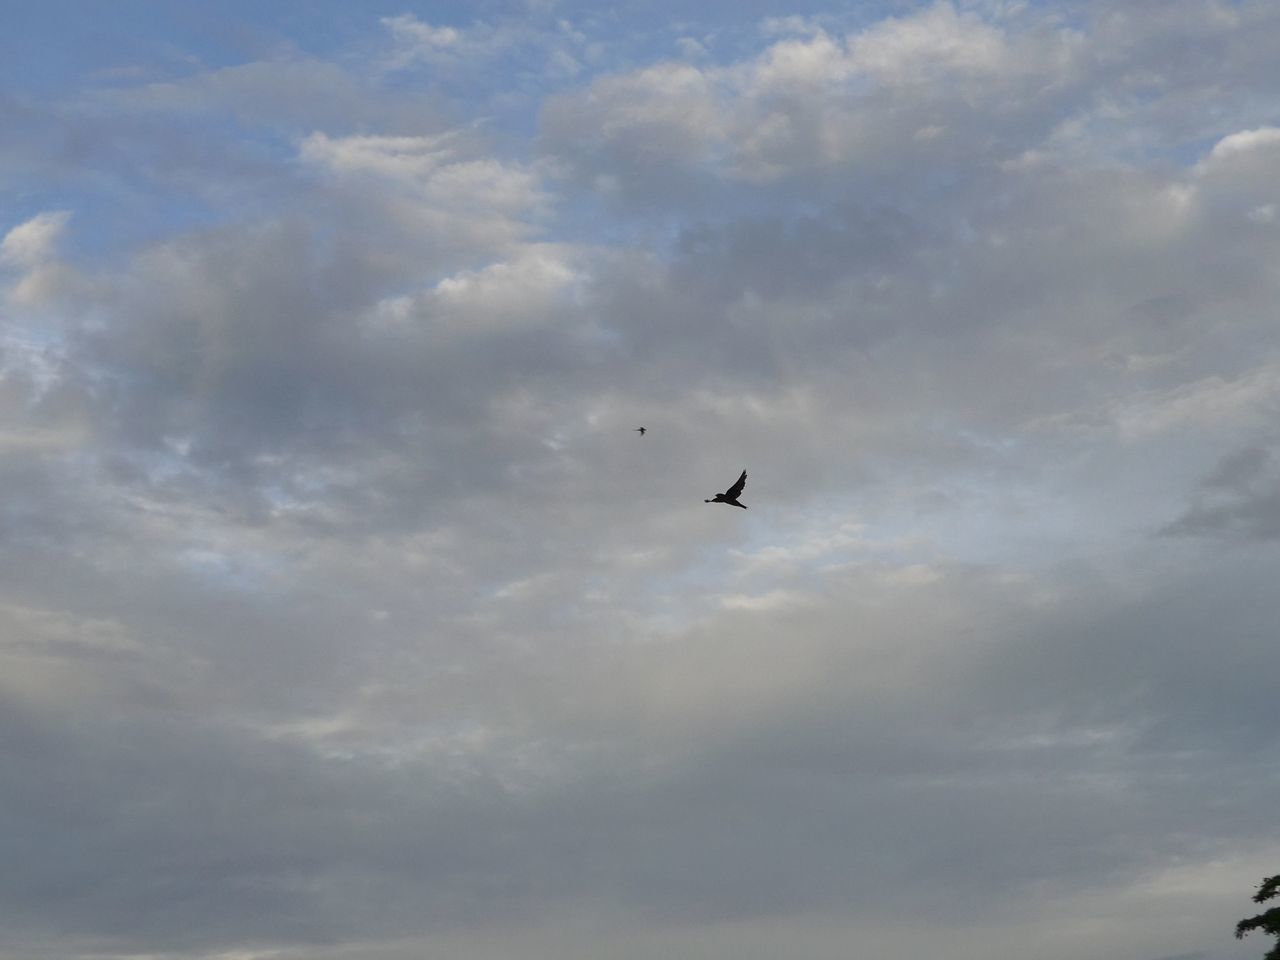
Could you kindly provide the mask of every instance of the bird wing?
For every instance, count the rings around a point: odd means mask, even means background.
[[[745,469],[734,485],[725,492],[725,496],[730,499],[737,498],[743,491],[747,477]]]

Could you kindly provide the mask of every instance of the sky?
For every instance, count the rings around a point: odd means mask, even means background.
[[[1231,936],[1261,878],[1279,872],[1277,682],[1280,675],[1280,7],[1268,0],[886,0],[876,3],[497,0],[475,3],[8,0],[0,54],[0,960],[846,960],[987,959],[1246,960],[1270,944]],[[746,511],[703,503],[747,469]]]

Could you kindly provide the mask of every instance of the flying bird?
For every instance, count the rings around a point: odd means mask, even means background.
[[[747,509],[745,505],[739,502],[737,498],[742,492],[745,486],[747,475],[745,468],[741,475],[735,483],[727,490],[723,493],[717,493],[713,499],[704,499],[704,503],[724,503]]]
[[[646,428],[642,426],[643,427],[635,428],[635,431],[640,433],[642,438],[646,432]]]

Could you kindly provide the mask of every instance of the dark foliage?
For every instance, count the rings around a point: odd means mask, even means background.
[[[1265,955],[1264,960],[1280,960],[1280,907],[1274,907],[1253,917],[1242,920],[1237,924],[1235,935],[1238,940],[1254,930],[1260,930],[1269,935],[1277,938],[1277,944]],[[1252,899],[1257,903],[1262,903],[1280,894],[1280,874],[1265,879]]]

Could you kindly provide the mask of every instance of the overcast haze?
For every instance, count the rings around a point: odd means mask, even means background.
[[[1270,0],[776,2],[194,3],[7,2],[0,35],[0,960],[599,960],[990,960],[1245,960],[1270,944],[1230,937],[1260,879],[1280,871],[1277,622],[1280,612],[1280,7]],[[747,469],[746,511],[703,503]]]

